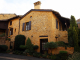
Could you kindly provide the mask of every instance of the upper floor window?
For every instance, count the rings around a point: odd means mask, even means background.
[[[61,30],[61,23],[59,21],[59,30]]]
[[[10,21],[10,25],[12,25],[12,21]]]
[[[13,28],[11,28],[10,31],[10,35],[13,35]]]
[[[29,22],[27,22],[26,25],[26,30],[29,30]]]
[[[56,27],[58,30],[58,22],[56,18]]]
[[[23,23],[22,30],[23,31],[27,30],[31,30],[31,21],[30,21],[26,23]]]

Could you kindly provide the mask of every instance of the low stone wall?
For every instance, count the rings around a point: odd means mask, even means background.
[[[10,48],[10,43],[7,39],[6,41],[6,37],[0,37],[0,45],[7,45],[8,47],[8,51]]]
[[[59,31],[59,41],[65,41],[63,42],[68,43],[68,32],[66,31]]]
[[[52,54],[59,54],[59,51],[67,51],[68,53],[69,54],[73,54],[74,50],[74,47],[67,47],[67,49],[64,48],[66,47],[60,47],[56,48],[52,50]],[[51,53],[51,50],[49,49],[48,53]]]

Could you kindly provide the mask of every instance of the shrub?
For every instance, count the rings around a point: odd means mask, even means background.
[[[15,38],[15,50],[20,50],[20,45],[25,45],[25,41],[26,37],[23,35],[17,35]]]
[[[5,33],[1,34],[0,33],[0,37],[6,36],[5,35]]]
[[[65,42],[61,41],[57,41],[59,42],[56,42],[58,46],[63,46],[64,47],[65,46]]]
[[[52,54],[52,49],[53,49],[58,47],[56,43],[54,42],[47,42],[44,46],[45,48],[49,48],[51,51]]]
[[[7,50],[6,53],[10,53],[10,50]]]
[[[11,39],[10,38],[6,38],[6,40],[10,41]]]
[[[37,52],[33,53],[33,56],[36,57],[41,57],[43,55],[41,53]]]
[[[23,50],[27,49],[26,48],[26,46],[24,45],[20,45],[20,48]]]
[[[34,45],[33,48],[34,50],[38,49],[38,45]]]
[[[57,58],[56,55],[52,55],[48,57],[50,58],[48,59],[54,59],[55,60]]]
[[[8,48],[8,46],[4,45],[0,45],[0,51],[4,51],[3,52],[7,50]]]
[[[48,54],[47,53],[45,54],[42,55],[43,58],[47,58]]]
[[[23,51],[16,50],[12,52],[14,53],[12,54],[16,54],[19,55],[23,54]]]
[[[71,57],[68,57],[68,60],[80,60],[80,53],[76,52],[74,53],[73,54]]]
[[[27,49],[32,50],[33,48],[33,44],[32,44],[30,39],[29,36],[26,42],[26,45]]]
[[[59,54],[60,59],[62,60],[66,60],[68,58],[68,54],[67,51],[60,51]]]

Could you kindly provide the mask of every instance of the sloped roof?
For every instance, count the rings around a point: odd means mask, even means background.
[[[75,23],[80,24],[80,19],[79,19],[75,21],[77,22]]]
[[[13,19],[21,17],[21,15],[16,15],[18,16],[15,16],[11,18],[3,20],[0,20],[1,21],[9,21]]]
[[[20,20],[25,16],[31,12],[32,11],[44,11],[53,12],[53,14],[55,14],[59,20],[61,20],[64,24],[65,22],[66,21],[69,25],[70,23],[70,19],[68,18],[63,17],[56,11],[49,9],[32,9],[29,11],[20,18]]]
[[[16,14],[0,14],[0,20],[6,20],[16,16]]]

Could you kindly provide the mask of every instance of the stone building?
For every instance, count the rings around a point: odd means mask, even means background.
[[[42,52],[47,51],[49,51],[43,47],[46,42],[53,42],[51,41],[55,42],[59,41],[63,41],[67,43],[68,43],[68,34],[66,30],[67,30],[68,27],[69,29],[70,23],[70,19],[63,17],[57,12],[53,10],[49,9],[40,9],[40,6],[41,2],[39,1],[37,2],[35,2],[34,5],[34,9],[32,9],[26,13],[22,16],[14,16],[5,20],[4,19],[0,21],[0,22],[2,21],[6,22],[4,21],[7,21],[7,26],[6,30],[7,28],[7,32],[8,34],[6,35],[10,36],[11,40],[11,44],[13,47],[14,49],[14,45],[15,37],[16,35],[21,34],[25,36],[27,41],[28,36],[31,40],[32,44],[40,46],[39,47],[37,51],[38,52],[44,53]]]
[[[77,22],[77,26],[80,30],[80,19],[79,19],[75,22]]]

